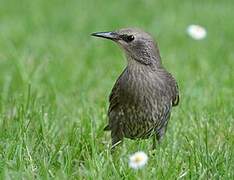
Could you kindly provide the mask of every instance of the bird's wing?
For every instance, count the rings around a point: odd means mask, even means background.
[[[119,85],[118,80],[117,80],[113,88],[112,89],[111,94],[109,96],[109,103],[110,103],[109,105],[108,114],[118,106],[119,102],[119,92],[118,94],[119,90]]]
[[[160,123],[164,125],[167,124],[168,119],[169,121],[171,110],[171,104],[169,103],[165,103],[163,106],[162,110],[162,114],[160,119],[161,119]]]
[[[160,140],[162,138],[166,131],[168,122],[170,118],[172,104],[168,103],[165,103],[162,107],[162,111],[159,118],[161,120],[157,121],[156,127],[157,127],[156,131],[158,140]]]
[[[112,111],[118,106],[120,98],[119,99],[120,91],[120,85],[119,80],[121,76],[120,76],[115,83],[113,88],[112,89],[112,90],[109,96],[109,103],[110,103],[109,105],[108,114]]]
[[[116,126],[112,124],[117,124],[119,120],[119,114],[115,114],[120,112],[120,94],[121,93],[120,86],[120,80],[124,73],[125,73],[126,69],[125,69],[116,81],[109,96],[109,107],[108,111],[109,123],[104,130],[111,130],[111,126]]]
[[[123,116],[121,104],[123,104],[119,101],[121,101],[121,78],[123,77],[126,70],[126,68],[117,80],[113,88],[109,97],[109,103],[110,103],[108,111],[109,124],[106,126],[104,130],[111,130],[112,144],[112,148],[113,148],[122,141],[123,137],[122,126]]]
[[[173,90],[172,91],[173,97],[172,102],[172,106],[177,106],[179,103],[179,99],[180,101],[179,96],[179,90],[178,85],[174,78],[173,77],[174,81],[174,85],[175,83]]]
[[[171,96],[172,100],[171,103],[172,101],[172,106],[177,106],[179,103],[179,90],[178,85],[176,81],[173,76],[169,73],[165,71],[163,72],[167,74],[164,74],[165,79],[166,77],[166,82],[167,82],[169,86],[168,90],[169,89]]]
[[[178,105],[179,101],[179,93],[178,86],[176,81],[171,74],[166,71],[163,70],[162,72],[163,74],[162,78],[164,78],[164,82],[166,82],[165,86],[166,90],[165,89],[160,91],[161,103],[159,119],[157,126],[157,136],[159,140],[160,140],[164,133],[165,133],[169,119],[170,119],[171,110],[172,106],[174,106]]]

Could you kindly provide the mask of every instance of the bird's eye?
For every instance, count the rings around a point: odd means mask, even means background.
[[[126,37],[126,41],[129,42],[133,41],[134,40],[134,36],[132,35],[130,35]]]
[[[126,42],[128,43],[134,40],[135,37],[132,35],[122,34],[124,35],[120,35],[120,38]]]

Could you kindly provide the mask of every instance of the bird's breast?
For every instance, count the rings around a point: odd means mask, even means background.
[[[160,80],[156,81],[154,80],[158,79],[154,77],[155,75],[142,69],[143,70],[139,69],[134,71],[129,71],[125,74],[121,80],[121,95],[124,101],[129,104],[136,104],[141,105],[143,103],[144,107],[151,106],[158,100],[159,96],[160,88],[159,90],[160,84]]]

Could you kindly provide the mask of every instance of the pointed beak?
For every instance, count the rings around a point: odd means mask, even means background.
[[[108,39],[115,40],[119,40],[120,38],[118,34],[119,33],[113,32],[95,32],[97,33],[92,33],[91,36],[94,36]]]

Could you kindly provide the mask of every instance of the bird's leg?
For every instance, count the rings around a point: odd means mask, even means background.
[[[156,149],[157,144],[160,144],[162,139],[163,134],[161,133],[165,131],[161,131],[158,133],[159,132],[155,132],[155,134],[153,136],[152,151],[155,151]]]
[[[157,139],[156,133],[153,137],[153,139],[152,150],[155,150],[156,149],[156,145],[157,141],[156,143]]]
[[[158,140],[158,142],[159,142],[161,138],[160,137],[160,131],[159,133],[157,129],[154,129],[153,139],[152,150],[155,150],[157,145],[156,146]]]
[[[157,138],[156,134],[153,135],[152,144],[152,150],[150,152],[151,155],[155,156],[156,146],[157,142]]]

